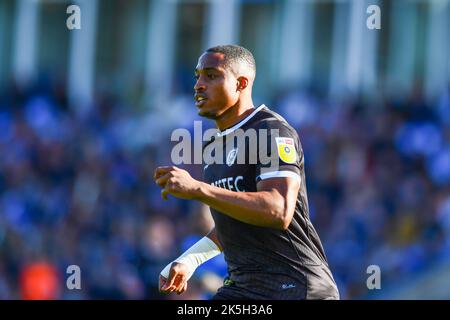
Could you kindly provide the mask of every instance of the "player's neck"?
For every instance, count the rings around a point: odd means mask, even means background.
[[[220,117],[220,118],[215,120],[217,128],[222,131],[233,126],[241,121],[254,111],[254,106],[251,100],[245,104],[239,103],[225,111]]]

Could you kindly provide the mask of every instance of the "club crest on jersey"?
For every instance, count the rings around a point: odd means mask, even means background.
[[[275,137],[276,141],[279,158],[284,162],[287,163],[295,163],[297,158],[295,146],[294,141],[292,138],[282,137]]]
[[[235,161],[235,160],[237,156],[238,148],[233,148],[228,154],[226,159],[226,163],[228,166],[232,166]]]

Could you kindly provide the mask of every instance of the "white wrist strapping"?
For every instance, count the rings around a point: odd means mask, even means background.
[[[187,266],[188,270],[187,281],[192,276],[196,268],[208,260],[220,254],[221,252],[217,245],[212,241],[209,237],[205,236],[197,242],[179,257],[175,260],[167,265],[160,273],[164,278],[168,279],[171,266],[173,262],[178,262],[183,264]]]

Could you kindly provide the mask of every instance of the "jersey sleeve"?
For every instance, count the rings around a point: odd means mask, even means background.
[[[292,128],[280,120],[273,120],[271,121],[265,121],[260,126],[260,133],[258,139],[258,161],[256,167],[256,182],[267,179],[281,177],[292,177],[300,182],[301,172],[303,164],[303,152],[297,132]]]

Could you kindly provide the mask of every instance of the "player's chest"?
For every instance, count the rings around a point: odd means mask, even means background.
[[[248,143],[244,142],[219,140],[208,146],[204,151],[204,156],[205,164],[203,173],[204,181],[212,185],[233,191],[241,192],[248,191],[256,191],[255,176],[255,164],[250,161],[248,153]]]

